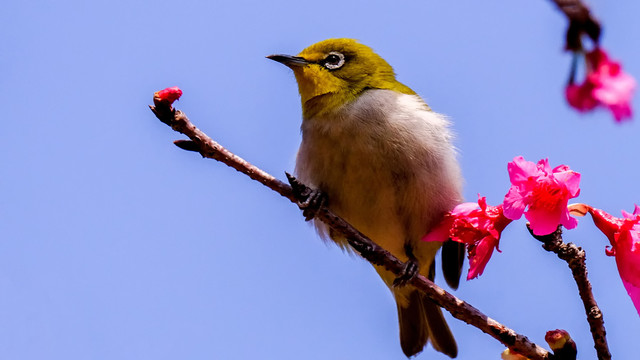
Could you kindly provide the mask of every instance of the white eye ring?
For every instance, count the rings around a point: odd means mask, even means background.
[[[339,52],[333,51],[332,50],[325,58],[322,62],[322,65],[326,68],[330,70],[334,70],[339,68],[343,66],[345,62],[345,58],[343,54]]]

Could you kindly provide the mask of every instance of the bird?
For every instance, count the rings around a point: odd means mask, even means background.
[[[423,351],[427,343],[431,343],[434,349],[454,359],[457,355],[457,345],[440,307],[406,281],[419,272],[433,281],[435,274],[435,257],[443,243],[422,241],[423,237],[443,219],[444,215],[462,200],[462,177],[449,119],[433,111],[419,95],[397,80],[393,68],[371,48],[354,39],[333,38],[310,45],[295,56],[279,54],[266,56],[292,69],[297,83],[302,105],[301,143],[296,158],[295,175],[298,180],[326,196],[326,206],[376,243],[405,263],[406,278],[402,279],[380,266],[374,265],[375,270],[390,289],[396,301],[399,324],[400,345],[405,355],[411,357]],[[451,287],[457,288],[464,259],[464,249],[458,242],[445,242],[442,254],[444,277]],[[328,228],[322,221],[312,219],[320,238],[331,240],[345,250],[350,251],[346,238]]]

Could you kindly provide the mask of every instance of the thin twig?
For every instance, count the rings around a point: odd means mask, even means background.
[[[551,234],[543,236],[534,235],[529,225],[528,228],[532,236],[543,243],[543,248],[548,251],[553,252],[561,259],[566,261],[572,273],[578,287],[579,293],[583,303],[594,342],[594,346],[599,360],[608,360],[612,358],[608,347],[604,322],[603,315],[597,304],[592,292],[592,288],[587,276],[586,259],[586,254],[584,250],[573,243],[564,243],[562,237],[562,231],[561,227]]]
[[[192,124],[184,113],[164,103],[156,102],[154,106],[149,106],[155,115],[174,130],[183,134],[190,138],[193,144],[188,144],[180,140],[180,147],[189,150],[199,149],[199,153],[204,157],[218,160],[268,187],[293,202],[298,203],[290,186],[282,182],[232,153],[210,138]],[[488,317],[474,307],[450,294],[430,281],[422,275],[418,275],[411,280],[411,284],[422,291],[434,302],[448,311],[456,318],[476,327],[499,341],[512,350],[533,360],[546,360],[551,358],[551,354],[544,349],[529,340],[524,336]],[[388,270],[399,275],[404,268],[404,264],[388,252],[373,242],[341,218],[325,207],[321,207],[315,215],[334,230],[343,234],[348,240],[350,245],[364,258],[374,264],[383,266]]]
[[[587,34],[597,45],[601,34],[601,26],[597,19],[591,14],[589,7],[584,4],[581,0],[552,0],[565,15],[569,21],[569,26],[566,35],[566,44],[565,46],[567,50],[577,51],[582,50],[581,34]]]

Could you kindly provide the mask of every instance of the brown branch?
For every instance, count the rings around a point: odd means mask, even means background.
[[[598,44],[601,32],[601,26],[597,20],[591,13],[589,8],[580,0],[552,0],[565,15],[569,21],[569,24],[566,35],[566,43],[565,48],[568,50],[577,51],[582,50],[581,34],[586,34],[597,44]]]
[[[612,358],[608,346],[606,336],[606,331],[604,325],[603,315],[597,304],[592,292],[592,288],[587,276],[586,259],[586,254],[584,250],[572,243],[564,243],[562,237],[562,231],[561,227],[551,234],[543,236],[534,235],[530,227],[527,226],[532,236],[543,243],[543,248],[550,252],[554,252],[561,259],[567,262],[578,287],[579,293],[583,303],[594,342],[594,346],[597,352],[598,359],[603,360],[608,360]]]
[[[192,124],[184,113],[178,110],[174,110],[169,104],[155,101],[155,106],[149,106],[155,115],[174,130],[183,134],[190,138],[192,142],[181,140],[177,143],[181,148],[199,152],[203,157],[218,160],[268,187],[293,202],[299,205],[290,186],[282,182],[232,153],[210,138]],[[499,341],[512,350],[533,360],[541,360],[550,359],[552,355],[544,349],[529,340],[524,336],[488,317],[474,307],[452,295],[419,274],[411,280],[411,284],[425,293],[429,298],[452,314],[456,318],[476,327]],[[363,258],[376,265],[381,265],[396,274],[400,274],[405,265],[388,252],[373,242],[341,218],[325,207],[321,207],[315,216],[327,224],[334,230],[340,232],[348,239],[349,243]]]

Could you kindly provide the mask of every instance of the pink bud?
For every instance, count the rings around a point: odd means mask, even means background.
[[[164,90],[158,91],[154,93],[154,102],[161,102],[170,105],[175,101],[179,99],[182,95],[182,90],[176,86],[172,87],[166,88]]]

